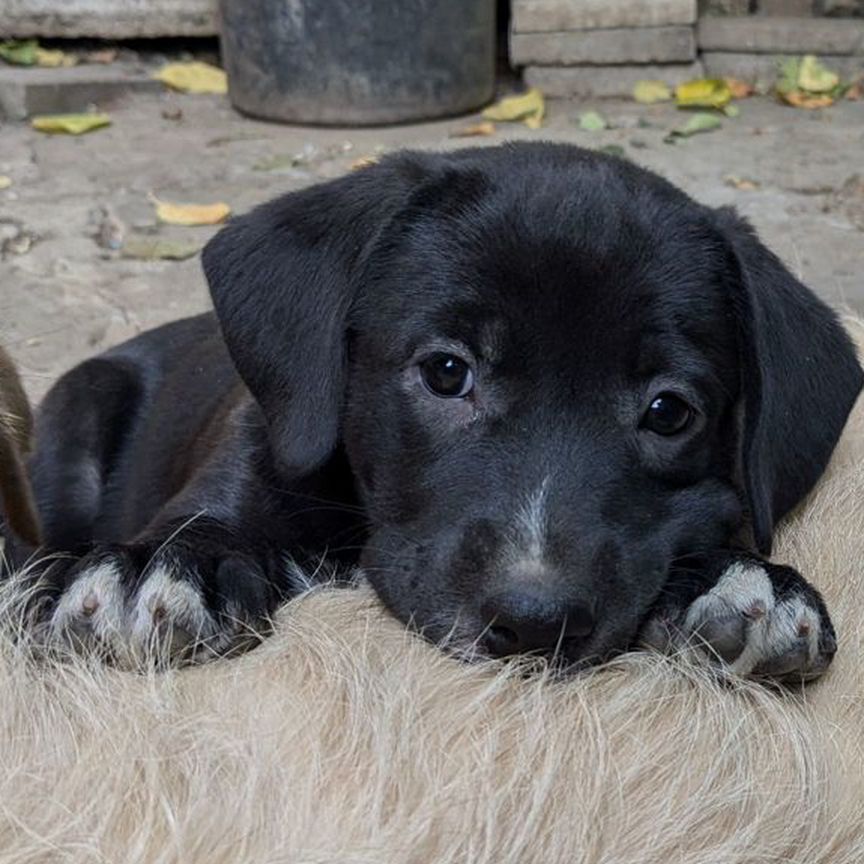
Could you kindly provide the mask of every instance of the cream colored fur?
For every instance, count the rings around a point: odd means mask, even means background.
[[[515,667],[470,666],[448,658],[390,621],[367,590],[318,590],[291,604],[279,616],[276,634],[249,655],[196,668],[157,674],[122,674],[91,661],[33,662],[19,642],[0,643],[0,862],[116,862],[120,864],[226,864],[280,862],[599,864],[861,864],[864,860],[864,410],[860,402],[826,476],[803,510],[784,524],[774,557],[795,564],[824,591],[839,632],[839,654],[825,680],[787,695],[744,681],[721,682],[683,661],[637,652],[568,683],[523,678]],[[863,346],[864,324],[848,322]]]

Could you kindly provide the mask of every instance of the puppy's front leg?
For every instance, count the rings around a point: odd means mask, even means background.
[[[698,657],[727,669],[735,674],[793,682],[817,678],[827,670],[836,651],[835,632],[821,594],[792,568],[771,563],[751,554],[734,551],[724,551],[697,557],[671,574],[663,594],[643,626],[639,642],[662,651],[693,650]]]
[[[78,561],[55,561],[45,574],[48,601],[42,612],[42,627],[49,642],[98,650],[120,666],[132,666],[154,660],[160,664],[199,661],[250,647],[266,630],[268,618],[286,591],[284,562],[279,551],[256,539],[254,545],[224,524],[208,518],[192,518],[150,529],[132,544],[98,546]]]

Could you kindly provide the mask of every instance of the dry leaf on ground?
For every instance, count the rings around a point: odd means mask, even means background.
[[[751,84],[745,81],[731,77],[726,77],[724,80],[731,93],[733,99],[743,99],[752,96],[755,91],[755,87]]]
[[[11,235],[4,238],[0,244],[0,259],[7,255],[12,255],[21,256],[27,254],[38,239],[37,235],[19,225],[15,229]]]
[[[12,184],[12,180],[9,176],[5,175],[0,175],[0,191],[9,188]]]
[[[659,80],[641,80],[634,85],[633,92],[633,96],[634,100],[642,104],[651,104],[671,100],[672,96],[672,92],[668,85],[664,82]]]
[[[481,114],[487,120],[507,122],[524,122],[527,127],[534,129],[540,128],[545,114],[545,101],[540,89],[532,88],[523,94],[507,97],[487,108]]]
[[[835,89],[840,83],[839,75],[831,71],[821,64],[815,55],[806,55],[801,61],[798,74],[798,87],[810,93],[828,93]]]
[[[597,148],[597,152],[618,158],[624,159],[628,158],[627,153],[624,147],[618,144],[607,144]]]
[[[188,93],[197,94],[210,93],[223,94],[227,93],[227,76],[223,69],[198,61],[166,64],[152,76],[173,89]]]
[[[599,112],[593,111],[586,111],[579,116],[579,128],[585,131],[601,131],[609,128],[609,123]]]
[[[828,107],[843,94],[839,76],[822,65],[815,55],[807,55],[802,58],[788,58],[781,62],[775,89],[777,95],[782,101],[794,107],[809,109]]]
[[[51,134],[63,134],[80,135],[110,125],[111,121],[109,115],[102,113],[94,113],[92,114],[78,114],[44,115],[31,118],[31,125],[35,130]]]
[[[737,175],[727,175],[724,179],[725,185],[744,191],[752,191],[760,188],[761,184],[757,181],[749,178],[736,176]]]
[[[809,109],[814,109],[828,107],[834,103],[833,97],[827,94],[812,94],[799,90],[793,90],[781,94],[783,100],[788,104],[794,107]]]
[[[454,130],[448,136],[452,138],[475,137],[486,137],[494,135],[496,131],[496,127],[494,123],[490,121],[467,125]]]
[[[34,39],[26,40],[8,40],[0,43],[0,58],[13,65],[49,67],[69,67],[77,64],[78,58],[74,55],[58,49],[46,49],[40,46],[38,40]]]
[[[123,257],[141,260],[184,260],[194,256],[200,252],[202,244],[196,241],[173,240],[164,238],[157,238],[137,236],[133,235],[126,239],[121,248],[121,253]]]
[[[36,66],[52,68],[61,67],[71,67],[77,65],[78,59],[75,55],[59,50],[49,50],[38,46],[35,53],[36,61]]]
[[[722,126],[721,119],[715,114],[704,112],[697,112],[690,117],[685,124],[672,130],[663,140],[667,143],[674,143],[679,138],[687,138],[697,134],[713,131]]]
[[[100,49],[86,52],[83,56],[84,62],[105,65],[112,63],[118,58],[118,49],[108,48],[106,49]]]
[[[370,167],[378,163],[379,158],[375,156],[364,156],[354,159],[350,164],[350,169],[355,171]]]
[[[205,205],[197,204],[165,202],[151,196],[151,200],[155,204],[157,218],[164,223],[185,226],[195,226],[219,224],[227,218],[231,211],[229,205],[221,202]]]
[[[11,65],[32,66],[36,64],[37,60],[38,41],[34,39],[29,40],[9,40],[0,42],[0,58]]]
[[[681,108],[723,108],[732,100],[732,91],[724,79],[695,79],[676,86],[675,93],[677,106]]]
[[[776,92],[782,96],[785,92],[790,92],[798,88],[798,79],[800,67],[800,59],[792,57],[778,61],[778,76],[775,85]]]

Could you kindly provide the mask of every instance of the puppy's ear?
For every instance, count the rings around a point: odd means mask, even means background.
[[[273,449],[285,472],[305,474],[324,462],[337,444],[346,377],[345,337],[349,311],[361,288],[358,274],[364,259],[383,231],[430,169],[434,157],[406,153],[354,172],[350,175],[283,196],[235,220],[210,241],[203,252],[203,266],[226,343],[236,367],[265,414]]]
[[[761,553],[770,554],[773,529],[778,521],[810,491],[824,470],[864,381],[853,344],[834,313],[787,270],[780,260],[760,243],[751,227],[731,210],[718,210],[719,222],[734,251],[733,297],[739,325],[741,384],[744,405],[742,466],[755,544]]]

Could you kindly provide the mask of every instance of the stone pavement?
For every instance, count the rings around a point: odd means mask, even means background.
[[[217,229],[157,226],[149,194],[165,200],[203,203],[224,200],[238,213],[279,193],[346,172],[355,159],[400,146],[447,149],[474,143],[488,145],[508,138],[570,141],[590,147],[617,145],[633,160],[662,174],[708,205],[736,205],[791,268],[828,300],[864,311],[864,183],[850,178],[864,174],[864,102],[844,102],[824,111],[808,112],[780,106],[765,97],[742,102],[740,117],[724,120],[722,129],[673,145],[662,143],[667,130],[687,118],[670,105],[641,106],[631,102],[580,103],[550,102],[548,124],[540,131],[503,123],[494,137],[467,141],[448,137],[472,118],[383,129],[319,129],[271,125],[242,118],[220,97],[141,93],[130,96],[112,110],[113,126],[78,138],[45,136],[15,122],[0,126],[0,172],[13,180],[0,196],[0,338],[20,364],[31,395],[38,399],[57,375],[76,362],[158,323],[205,309],[209,303],[198,259],[147,262],[123,258],[110,248],[122,233],[203,242]],[[617,128],[601,132],[580,131],[576,121],[581,110],[598,108]]]

